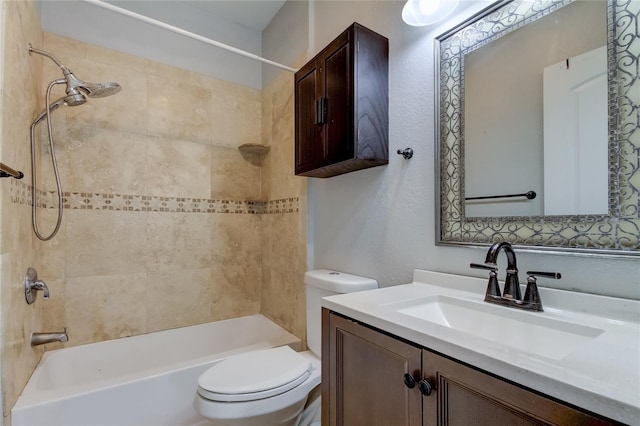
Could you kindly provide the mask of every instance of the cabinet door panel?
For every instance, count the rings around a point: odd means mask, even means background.
[[[507,382],[425,350],[423,354],[423,376],[435,385],[435,391],[429,396],[424,396],[424,424],[428,426],[443,425],[453,426],[536,425],[557,425],[568,426],[607,425],[611,423],[572,408]]]
[[[324,159],[328,161],[338,161],[352,158],[354,149],[353,136],[353,101],[350,64],[350,46],[346,42],[323,61],[325,92],[327,100],[327,116]]]
[[[417,387],[410,389],[404,383],[404,374],[409,373],[418,379],[420,371],[420,349],[335,315],[331,315],[330,322],[330,389],[330,421],[322,424],[353,426],[401,426],[406,425],[417,426],[422,424],[421,413],[421,396]]]
[[[296,147],[296,173],[308,170],[314,167],[319,157],[322,148],[319,139],[320,126],[316,122],[316,112],[315,108],[316,90],[318,82],[317,71],[315,68],[311,68],[305,75],[296,82],[296,97],[299,101],[296,104],[296,138],[297,142]]]

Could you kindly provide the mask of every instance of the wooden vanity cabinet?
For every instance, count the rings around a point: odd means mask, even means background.
[[[327,177],[388,163],[388,39],[358,24],[354,23],[316,56],[295,73],[295,175],[314,177]]]
[[[323,309],[322,388],[322,426],[364,426],[443,425],[454,426],[551,425],[609,425],[617,423],[602,419],[456,361]],[[415,381],[407,383],[406,374],[410,374]]]

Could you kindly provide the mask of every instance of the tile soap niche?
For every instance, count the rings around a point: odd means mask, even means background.
[[[254,143],[244,143],[238,147],[241,154],[244,159],[254,165],[258,166],[262,166],[264,159],[266,155],[270,150],[270,146]]]

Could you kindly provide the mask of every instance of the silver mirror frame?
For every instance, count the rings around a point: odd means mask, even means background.
[[[605,215],[503,217],[487,217],[469,218],[465,216],[464,155],[464,55],[494,40],[570,3],[575,0],[537,0],[533,1],[501,0],[435,39],[436,103],[435,107],[436,185],[436,245],[484,246],[500,241],[507,241],[522,249],[610,256],[640,256],[640,77],[638,73],[640,50],[639,18],[640,2],[636,0],[607,0],[607,28],[609,123],[609,213]]]

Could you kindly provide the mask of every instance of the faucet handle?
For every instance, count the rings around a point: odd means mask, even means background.
[[[470,263],[470,268],[481,269],[496,272],[498,268],[496,264],[492,263],[486,263],[482,264],[476,263]]]
[[[527,271],[527,285],[524,297],[523,302],[530,306],[532,310],[543,312],[543,308],[540,296],[538,291],[537,284],[537,277],[542,277],[554,279],[560,279],[562,274],[555,272],[547,272],[531,271]]]
[[[479,264],[477,263],[471,263],[469,267],[477,269],[489,270],[489,279],[485,295],[485,300],[492,298],[500,298],[501,294],[497,278],[497,272],[498,268],[496,264],[492,263]]]
[[[528,277],[542,277],[556,279],[561,279],[561,274],[557,272],[547,272],[531,271],[527,271],[526,273]]]
[[[31,304],[35,302],[36,298],[36,291],[43,291],[43,300],[49,299],[49,290],[45,282],[38,279],[37,272],[35,268],[29,267],[25,279],[25,297],[27,304]]]

